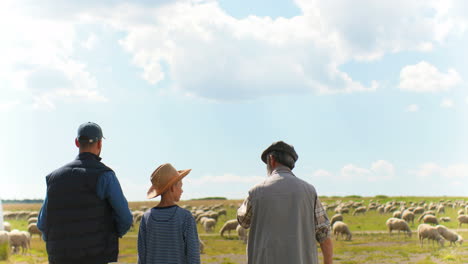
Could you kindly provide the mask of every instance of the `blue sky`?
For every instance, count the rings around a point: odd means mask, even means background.
[[[274,141],[283,140],[295,146],[299,156],[294,173],[315,186],[320,195],[468,195],[465,185],[468,178],[467,68],[468,18],[463,11],[468,7],[464,1],[309,1],[213,1],[209,0],[151,1],[80,1],[50,0],[40,2],[7,0],[0,3],[0,139],[0,195],[3,199],[42,198],[45,194],[45,175],[72,159],[78,154],[74,143],[77,127],[84,122],[91,121],[101,124],[105,137],[102,161],[114,169],[129,201],[145,200],[151,172],[162,163],[169,162],[179,169],[193,169],[184,184],[184,199],[213,196],[243,199],[249,188],[267,176],[265,166],[260,159],[261,152]]]

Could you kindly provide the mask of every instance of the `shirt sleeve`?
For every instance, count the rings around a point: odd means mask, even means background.
[[[316,227],[315,225],[316,238],[317,242],[321,243],[331,236],[331,233],[330,222],[326,213],[326,211],[323,206],[318,197],[316,198],[315,209],[315,219]]]
[[[185,248],[186,253],[187,257],[187,263],[192,264],[200,264],[200,250],[199,239],[197,229],[197,227],[194,219],[193,216],[189,215],[186,222],[184,233],[186,243]]]
[[[47,223],[47,205],[48,201],[47,194],[39,213],[38,217],[37,226],[40,231],[41,231],[42,235],[42,239],[45,241],[47,241],[46,229]]]
[[[247,229],[250,227],[252,214],[252,208],[250,200],[250,197],[251,196],[247,197],[237,211],[237,219],[239,224],[243,227]]]
[[[97,194],[99,198],[103,200],[107,199],[113,209],[113,217],[116,223],[117,231],[119,237],[122,237],[130,228],[133,222],[133,218],[129,208],[128,203],[123,193],[119,182],[114,172],[113,171],[109,171],[104,173],[99,177],[96,189]]]
[[[146,264],[146,217],[142,217],[140,224],[139,230],[137,243],[138,253],[138,264]]]

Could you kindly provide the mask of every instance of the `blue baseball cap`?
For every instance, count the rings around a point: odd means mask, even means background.
[[[96,142],[104,138],[103,135],[101,127],[97,124],[92,122],[88,122],[81,124],[78,129],[77,137],[78,141],[83,142],[87,142],[91,143]]]

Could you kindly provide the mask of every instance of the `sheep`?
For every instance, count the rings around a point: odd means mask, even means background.
[[[338,221],[334,223],[332,227],[333,231],[333,234],[336,238],[337,241],[340,234],[342,235],[342,237],[346,236],[346,239],[344,240],[348,240],[348,241],[352,239],[352,235],[347,224],[341,221]]]
[[[28,219],[28,224],[35,223],[39,222],[38,221],[38,218],[36,217],[32,217]]]
[[[393,218],[397,218],[401,219],[402,218],[402,214],[401,211],[397,211],[393,212]]]
[[[408,210],[404,210],[406,211],[403,211],[402,215],[402,219],[404,219],[407,223],[411,222],[414,227],[414,213]]]
[[[423,213],[418,219],[418,220],[420,223],[422,219],[427,215],[434,215],[436,214],[432,211],[427,211]]]
[[[442,225],[437,225],[436,227],[440,235],[448,241],[450,241],[450,245],[454,244],[455,246],[456,244],[457,241],[460,245],[463,243],[463,238],[455,232],[450,230],[446,227]]]
[[[425,215],[423,218],[423,223],[428,223],[438,225],[439,223],[437,218],[433,215]]]
[[[39,213],[37,212],[31,212],[30,214],[29,212],[28,218],[38,217],[39,215]]]
[[[205,230],[205,232],[208,232],[206,233],[213,231],[214,228],[216,224],[216,220],[211,218],[206,218],[208,219],[204,219],[203,224],[203,226]]]
[[[13,253],[18,253],[20,246],[22,249],[22,253],[25,254],[28,248],[28,238],[25,233],[24,233],[21,231],[14,229],[16,230],[12,230],[9,234],[9,239],[11,247],[13,247]]]
[[[336,215],[332,216],[331,221],[331,226],[333,226],[333,224],[337,221],[343,221],[343,215],[341,214],[334,214]]]
[[[421,247],[423,246],[423,241],[426,237],[429,240],[437,241],[441,247],[444,245],[444,239],[439,233],[437,229],[437,228],[427,224],[420,224],[418,227],[418,237],[420,241]]]
[[[461,227],[462,224],[468,224],[468,215],[461,215],[457,217],[457,219],[459,223],[458,227]]]
[[[458,209],[458,215],[464,215],[465,213],[464,209],[460,209],[459,211]]]
[[[233,219],[225,222],[225,223],[222,227],[220,231],[220,234],[223,238],[224,236],[224,232],[228,231],[229,237],[232,230],[236,230],[238,223],[237,219]]]
[[[10,232],[11,230],[11,224],[10,223],[5,221],[3,224],[4,224],[4,230]]]
[[[26,236],[27,240],[27,249],[30,249],[31,247],[31,234],[29,232],[25,231],[20,231]]]
[[[37,234],[40,238],[42,235],[42,233],[38,228],[36,223],[32,223],[30,224],[29,224],[27,229],[28,231],[31,235],[32,237],[32,235]]]
[[[439,205],[436,210],[437,214],[445,213],[445,207],[443,205]]]
[[[218,215],[220,216],[223,215],[227,216],[227,211],[224,209],[222,209],[218,211]]]
[[[356,208],[354,212],[353,211],[353,216],[359,214],[365,214],[366,210],[367,211],[366,207],[361,206],[357,208]]]
[[[240,225],[238,225],[236,229],[239,239],[240,240],[242,240],[244,244],[247,244],[248,236],[248,230],[243,227]]]
[[[451,218],[449,217],[441,217],[439,218],[440,222],[450,222],[451,220]]]
[[[407,223],[403,219],[395,218],[390,218],[386,221],[386,225],[389,231],[390,236],[393,230],[398,230],[398,236],[400,232],[401,231],[407,232],[407,234],[410,238],[412,233]]]
[[[424,207],[419,206],[417,207],[413,210],[414,215],[415,214],[421,214],[425,211]]]

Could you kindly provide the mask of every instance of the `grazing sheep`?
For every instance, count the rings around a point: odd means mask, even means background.
[[[37,234],[40,238],[42,235],[42,233],[38,228],[36,223],[32,223],[30,224],[29,224],[27,229],[28,231],[31,235],[32,237],[32,235]]]
[[[343,221],[343,215],[341,214],[335,214],[331,219],[331,225],[332,227],[334,223],[338,221]]]
[[[402,212],[400,211],[397,211],[393,212],[393,218],[397,218],[401,219],[402,217]]]
[[[401,231],[407,232],[407,234],[410,238],[412,233],[407,223],[403,219],[395,218],[390,218],[386,221],[386,225],[389,231],[390,236],[393,230],[398,230],[398,236],[400,232]]]
[[[434,215],[435,217],[435,213],[432,211],[427,211],[423,213],[418,219],[418,220],[420,223],[422,219],[427,215]]]
[[[10,232],[11,230],[11,224],[9,222],[5,222],[3,223],[4,225],[4,230]]]
[[[338,221],[334,223],[332,229],[333,229],[333,233],[337,241],[340,234],[344,237],[346,236],[346,239],[344,240],[348,240],[348,241],[352,239],[352,235],[347,224],[341,221]]]
[[[457,219],[459,223],[458,227],[461,227],[462,224],[468,224],[468,215],[461,215],[457,217]]]
[[[359,214],[365,214],[366,210],[367,211],[366,207],[361,206],[357,208],[356,208],[354,212],[353,211],[353,216]]]
[[[243,227],[240,225],[238,225],[236,229],[239,239],[240,240],[242,240],[244,244],[247,244],[248,236],[248,230]]]
[[[28,224],[35,223],[39,222],[38,221],[38,218],[36,217],[32,217],[28,219]]]
[[[39,213],[37,212],[31,212],[30,214],[29,212],[28,218],[38,217],[39,215]]]
[[[224,215],[226,216],[227,215],[227,211],[224,209],[222,209],[218,211],[218,214],[219,216]]]
[[[464,215],[465,213],[464,209],[460,209],[458,212],[458,215]]]
[[[440,222],[450,222],[451,220],[451,218],[449,217],[441,217],[439,218]]]
[[[437,217],[436,217],[433,215],[425,215],[423,218],[423,223],[429,224],[427,223],[438,225],[439,223]]]
[[[20,231],[26,236],[27,240],[27,249],[30,249],[31,247],[31,234],[29,232],[25,231]]]
[[[406,211],[403,211],[402,216],[401,218],[405,220],[407,223],[411,222],[413,226],[414,224],[414,213],[408,210],[404,210]]]
[[[9,238],[10,244],[13,249],[13,253],[18,253],[20,246],[22,249],[22,253],[25,254],[28,248],[28,238],[25,233],[24,233],[21,231],[14,229],[16,230],[12,230],[9,234]]]
[[[220,234],[223,238],[224,236],[224,232],[228,231],[229,237],[232,230],[236,230],[238,223],[237,219],[233,219],[225,222],[225,223],[222,227],[220,231]]]
[[[437,214],[445,213],[445,207],[443,205],[439,205],[437,208],[436,213],[437,211]]]
[[[205,218],[203,222],[203,226],[205,230],[205,232],[212,232],[216,224],[216,220],[211,218]]]
[[[455,246],[457,241],[460,245],[463,243],[463,239],[460,235],[455,232],[450,230],[446,227],[442,225],[437,225],[436,227],[440,235],[448,241],[450,241],[450,245],[452,245],[453,243]]]
[[[424,207],[419,206],[417,207],[413,210],[414,215],[415,214],[420,214],[424,213],[425,210]]]
[[[418,227],[418,237],[420,241],[421,247],[423,246],[423,240],[426,238],[433,241],[437,241],[441,247],[444,245],[444,239],[439,233],[437,229],[437,228],[427,224],[420,224]]]

